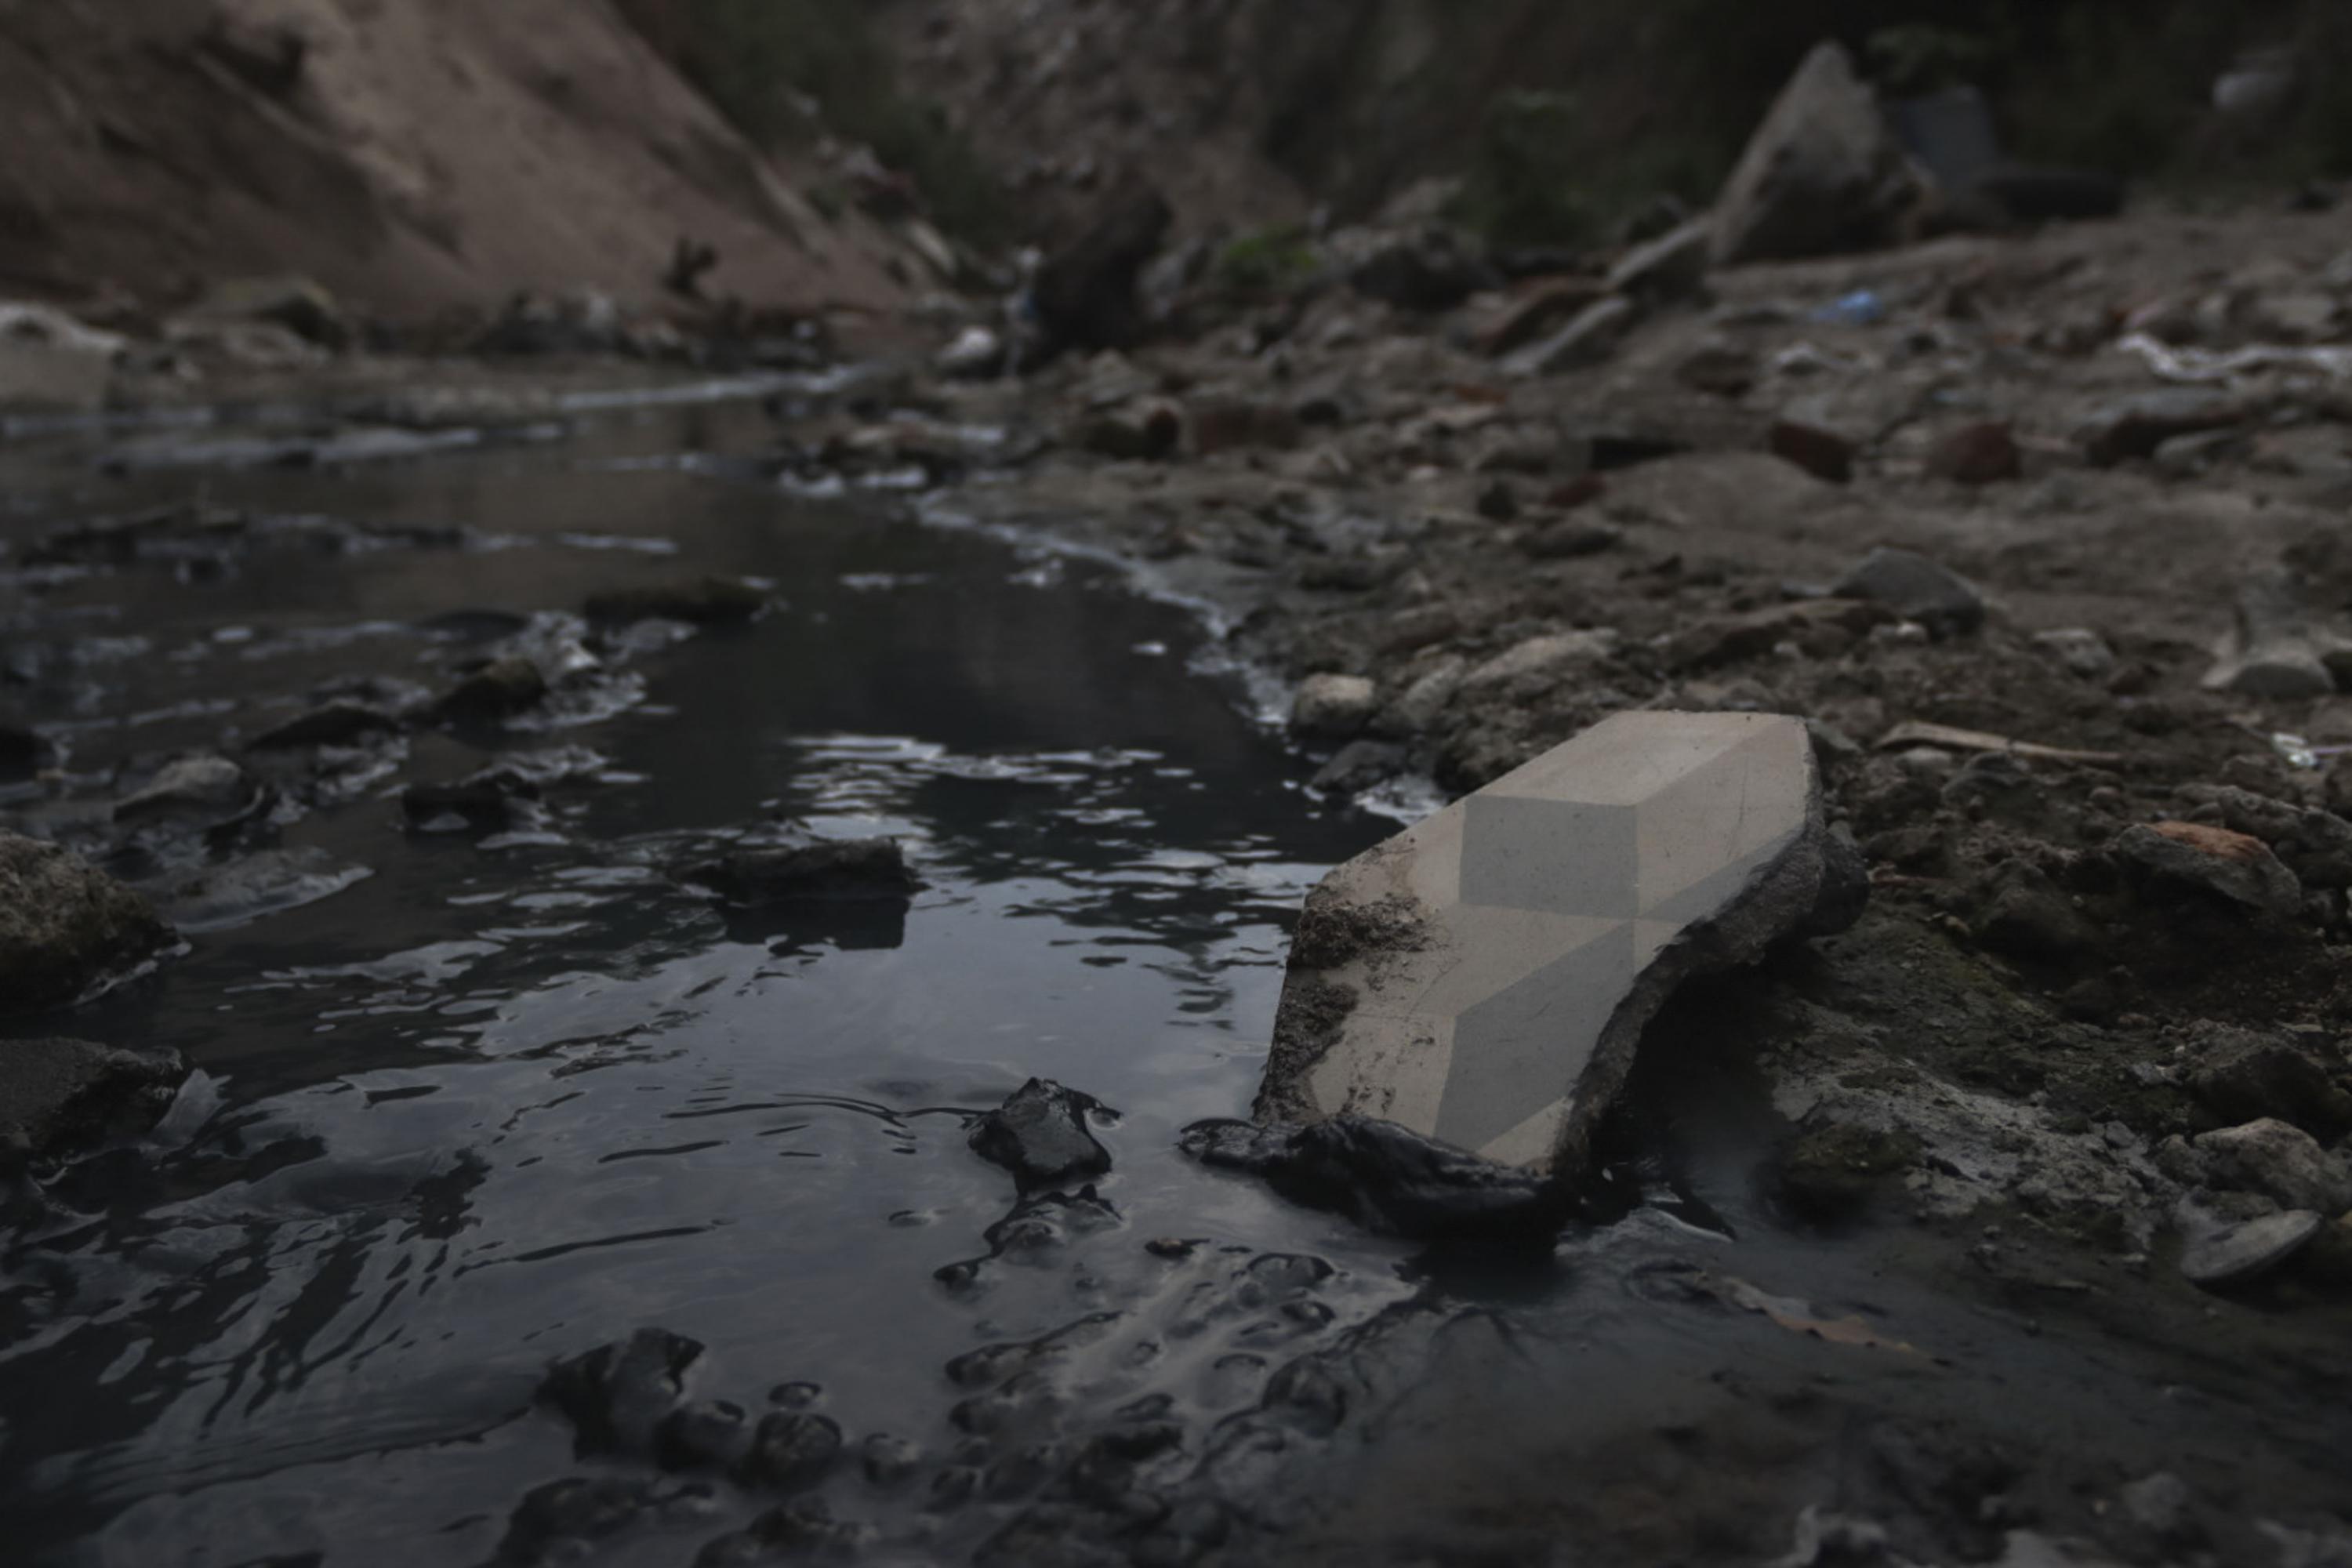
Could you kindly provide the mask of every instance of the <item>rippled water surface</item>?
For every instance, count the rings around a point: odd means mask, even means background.
[[[463,528],[463,541],[322,551],[289,535],[216,571],[154,561],[56,584],[42,622],[59,639],[94,631],[137,645],[44,682],[45,721],[70,724],[77,770],[256,729],[332,676],[425,677],[465,611],[565,611],[609,584],[717,571],[772,580],[782,605],[752,626],[711,632],[634,659],[643,702],[602,721],[469,743],[421,735],[396,778],[458,776],[494,752],[591,748],[550,795],[547,829],[480,842],[404,834],[389,779],[289,826],[284,841],[372,874],[327,900],[194,939],[185,959],[73,1022],[92,1037],[176,1046],[201,1074],[152,1139],[67,1178],[47,1231],[9,1256],[5,1458],[13,1526],[66,1561],[234,1563],[332,1548],[334,1563],[474,1562],[488,1555],[520,1490],[567,1470],[568,1435],[527,1406],[547,1361],[655,1323],[701,1341],[755,1405],[771,1384],[813,1381],[845,1429],[928,1436],[942,1416],[941,1364],[980,1342],[1056,1329],[1120,1284],[1008,1263],[957,1291],[934,1272],[986,1253],[1012,1183],[966,1149],[963,1121],[1034,1075],[1059,1078],[1121,1110],[1101,1198],[1122,1215],[1273,1240],[1293,1221],[1245,1188],[1181,1167],[1170,1145],[1184,1121],[1239,1110],[1255,1085],[1290,909],[1321,868],[1378,836],[1379,824],[1311,805],[1296,763],[1244,713],[1237,686],[1188,668],[1201,637],[1182,611],[1135,596],[1100,569],[662,460],[673,445],[723,443],[726,432],[650,422],[562,454],[489,455],[394,472],[222,479],[210,494],[278,516]],[[774,816],[830,835],[898,834],[929,885],[902,918],[852,905],[780,919],[727,911],[664,875],[689,837]],[[135,509],[142,491],[108,486],[18,520],[26,533],[77,508]]]

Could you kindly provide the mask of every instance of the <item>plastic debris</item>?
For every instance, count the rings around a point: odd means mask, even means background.
[[[2117,349],[2142,358],[2160,379],[2183,383],[2216,383],[2260,370],[2279,369],[2303,370],[2338,379],[2352,378],[2352,346],[2296,346],[2258,343],[2225,351],[2174,347],[2145,332],[2133,332],[2117,341]]]
[[[2277,731],[2267,736],[2269,742],[2277,754],[2292,767],[2300,770],[2315,770],[2322,766],[2326,760],[2352,752],[2352,744],[2315,744],[2305,737],[2292,732]]]
[[[1862,289],[1848,293],[1813,311],[1811,319],[1818,323],[1844,326],[1865,327],[1876,325],[1884,321],[1887,313],[1886,302],[1874,289]]]

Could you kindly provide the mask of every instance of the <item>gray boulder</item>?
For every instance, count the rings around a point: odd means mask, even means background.
[[[25,1013],[68,1004],[96,985],[152,954],[172,939],[172,932],[144,898],[61,847],[0,831],[0,1012]]]
[[[1717,203],[1713,257],[1717,264],[1831,254],[1890,244],[1927,197],[1927,183],[1893,133],[1872,89],[1857,77],[1850,55],[1836,43],[1822,43],[1808,56],[1755,132]]]

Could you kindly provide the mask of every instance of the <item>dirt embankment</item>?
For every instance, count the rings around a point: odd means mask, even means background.
[[[407,0],[393,5],[350,0],[40,0],[0,6],[0,142],[12,151],[0,173],[0,291],[82,300],[124,291],[144,302],[174,302],[225,277],[300,271],[362,305],[401,316],[490,301],[513,289],[588,287],[627,300],[652,296],[680,238],[716,247],[720,260],[704,286],[761,304],[889,307],[905,299],[906,251],[887,232],[856,214],[824,217],[795,194],[793,174],[751,146],[605,5],[565,0]]]

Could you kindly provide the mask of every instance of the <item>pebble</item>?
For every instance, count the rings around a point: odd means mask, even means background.
[[[1974,585],[1927,556],[1899,548],[1878,548],[1864,558],[1832,590],[1836,596],[1882,604],[1906,620],[1918,623],[1940,637],[1977,630],[1986,617],[1986,603]]]
[[[1931,449],[1926,464],[1929,475],[1973,487],[2018,479],[2022,471],[2021,452],[2007,425],[1987,421],[1969,426],[1948,434]]]
[[[2206,825],[2171,821],[2129,826],[2113,841],[2112,849],[2122,861],[2151,880],[2200,890],[2283,919],[2292,919],[2302,911],[2302,887],[2293,873],[2258,838]]]
[[[1370,722],[1378,705],[1378,688],[1371,679],[1358,676],[1325,672],[1308,677],[1301,682],[1294,701],[1289,725],[1294,733],[1305,737],[1344,741],[1361,732]]]

